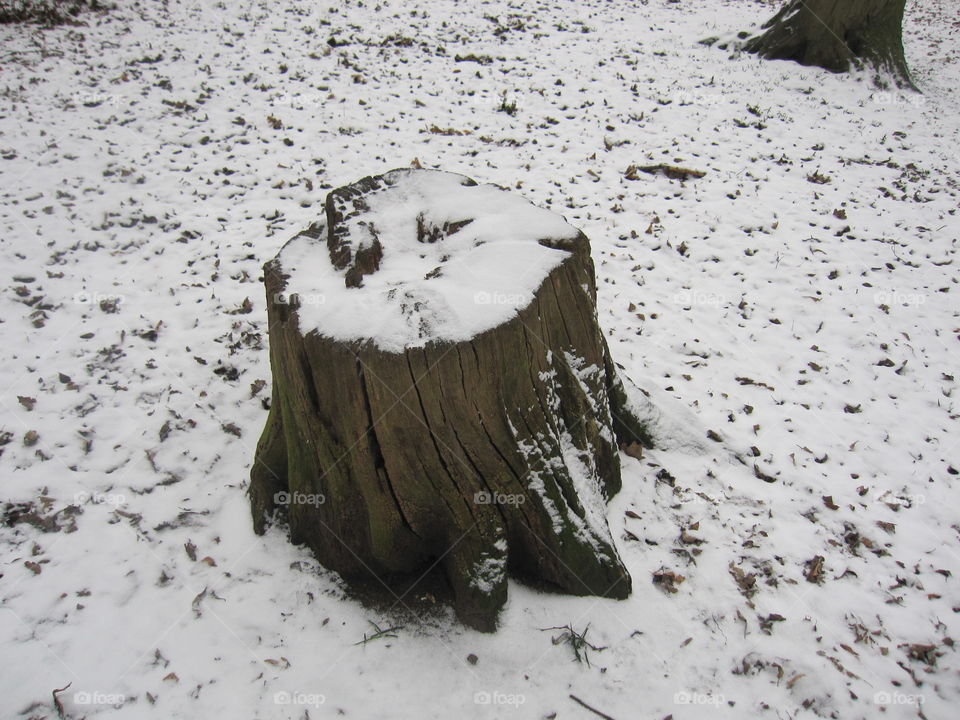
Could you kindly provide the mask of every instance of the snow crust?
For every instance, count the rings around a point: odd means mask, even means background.
[[[507,566],[507,542],[502,539],[494,542],[494,549],[499,552],[495,555],[484,553],[479,561],[474,564],[470,574],[470,584],[480,592],[489,593],[493,591],[497,585],[503,582]]]
[[[301,234],[286,246],[279,257],[283,271],[290,274],[288,290],[308,300],[300,305],[301,330],[345,341],[370,341],[383,350],[395,352],[433,342],[465,340],[504,323],[529,304],[546,276],[569,256],[569,252],[539,244],[540,239],[573,239],[578,231],[557,214],[535,206],[521,196],[492,185],[468,185],[464,175],[428,170],[415,172],[395,171],[385,176],[392,184],[364,198],[369,210],[344,222],[349,236],[367,241],[372,227],[384,249],[379,271],[365,276],[361,287],[346,287],[343,271],[337,270],[330,261],[323,235],[319,240]],[[433,243],[418,241],[418,222],[435,228],[471,221],[460,229]]]

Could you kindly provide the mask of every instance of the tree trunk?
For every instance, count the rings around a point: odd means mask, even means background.
[[[912,86],[902,44],[902,24],[906,0],[791,0],[776,15],[763,26],[764,32],[747,39],[742,46],[744,50],[768,59],[792,60],[804,65],[821,67],[834,72],[847,72],[853,67],[871,66],[881,73],[888,75],[899,85]],[[883,84],[883,76],[877,76],[878,84]]]
[[[595,315],[596,287],[588,239],[577,230],[556,234],[555,219],[539,234],[530,222],[559,217],[523,202],[525,215],[500,217],[485,197],[517,197],[458,175],[421,170],[398,170],[331,192],[325,219],[291,240],[265,268],[273,388],[271,412],[256,452],[249,490],[255,529],[260,534],[277,513],[288,521],[292,541],[309,545],[323,564],[349,580],[375,579],[392,587],[439,564],[451,586],[454,607],[462,623],[490,632],[506,599],[506,573],[569,593],[624,598],[630,593],[631,580],[618,556],[605,519],[605,502],[621,488],[618,445],[649,444],[644,428],[632,414]],[[503,275],[510,275],[535,252],[557,259],[550,267],[532,261],[526,279],[544,275],[530,297],[521,297],[505,315],[487,289],[479,252],[498,253]],[[473,334],[454,331],[452,318],[478,309],[489,326]],[[429,189],[442,187],[452,200],[441,211],[433,207]],[[368,297],[376,304],[353,324],[342,313],[361,312]],[[497,241],[520,227],[526,244]],[[472,309],[461,293],[474,292]]]

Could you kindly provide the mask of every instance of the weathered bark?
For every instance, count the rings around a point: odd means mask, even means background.
[[[260,534],[277,513],[288,521],[292,541],[309,545],[321,562],[349,580],[374,577],[389,585],[400,576],[417,576],[436,563],[442,567],[453,591],[453,604],[462,623],[490,632],[505,600],[507,572],[569,593],[624,598],[630,593],[631,580],[617,554],[603,514],[606,501],[621,488],[618,445],[650,442],[641,423],[629,413],[625,396],[596,317],[594,272],[588,239],[580,233],[573,239],[542,238],[540,244],[565,250],[570,256],[550,272],[529,304],[507,322],[462,342],[434,342],[389,353],[370,342],[336,340],[302,326],[296,297],[288,297],[288,276],[278,257],[264,266],[273,385],[272,405],[251,472],[250,495],[255,529]],[[421,171],[395,171],[330,193],[325,220],[291,241],[315,240],[317,254],[326,253],[351,288],[384,263],[385,236],[359,239],[344,234],[344,217],[364,210],[366,197]],[[442,242],[467,223],[428,228],[418,216],[416,242]]]
[[[762,26],[765,31],[753,37],[742,34],[742,49],[768,59],[792,60],[806,66],[818,66],[834,72],[847,72],[853,67],[869,66],[879,71],[877,82],[882,85],[886,74],[899,85],[912,86],[902,44],[902,24],[906,0],[790,0],[775,16]]]

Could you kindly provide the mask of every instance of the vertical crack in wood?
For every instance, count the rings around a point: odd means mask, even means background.
[[[385,464],[384,458],[376,431],[376,422],[373,417],[368,388],[361,358],[358,353],[356,357],[357,371],[367,424],[367,439],[374,461],[375,471],[391,497],[397,509],[398,514],[404,525],[413,535],[420,537],[412,525],[404,510]]]

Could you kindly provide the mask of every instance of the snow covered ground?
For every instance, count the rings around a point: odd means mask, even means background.
[[[2,471],[0,701],[4,717],[57,718],[53,689],[63,717],[174,718],[595,718],[571,696],[614,718],[953,717],[960,695],[956,641],[960,633],[957,393],[960,75],[956,0],[909,3],[906,50],[922,94],[878,91],[850,77],[728,54],[696,44],[699,38],[743,28],[770,15],[772,5],[744,0],[502,2],[267,0],[119,2],[118,10],[74,28],[0,27],[0,196]],[[635,587],[627,602],[545,595],[514,583],[498,633],[484,636],[457,625],[445,607],[424,614],[429,598],[401,597],[388,609],[367,609],[279,530],[254,536],[244,491],[270,388],[261,264],[318,216],[326,189],[414,162],[510,187],[583,229],[594,244],[602,319],[615,360],[658,401],[663,428],[681,427],[702,443],[667,443],[640,461],[624,456],[624,489],[609,508],[610,523]],[[662,162],[707,172],[684,182],[629,169]],[[569,624],[596,647],[581,664],[555,627]],[[396,631],[368,642],[375,626]]]

